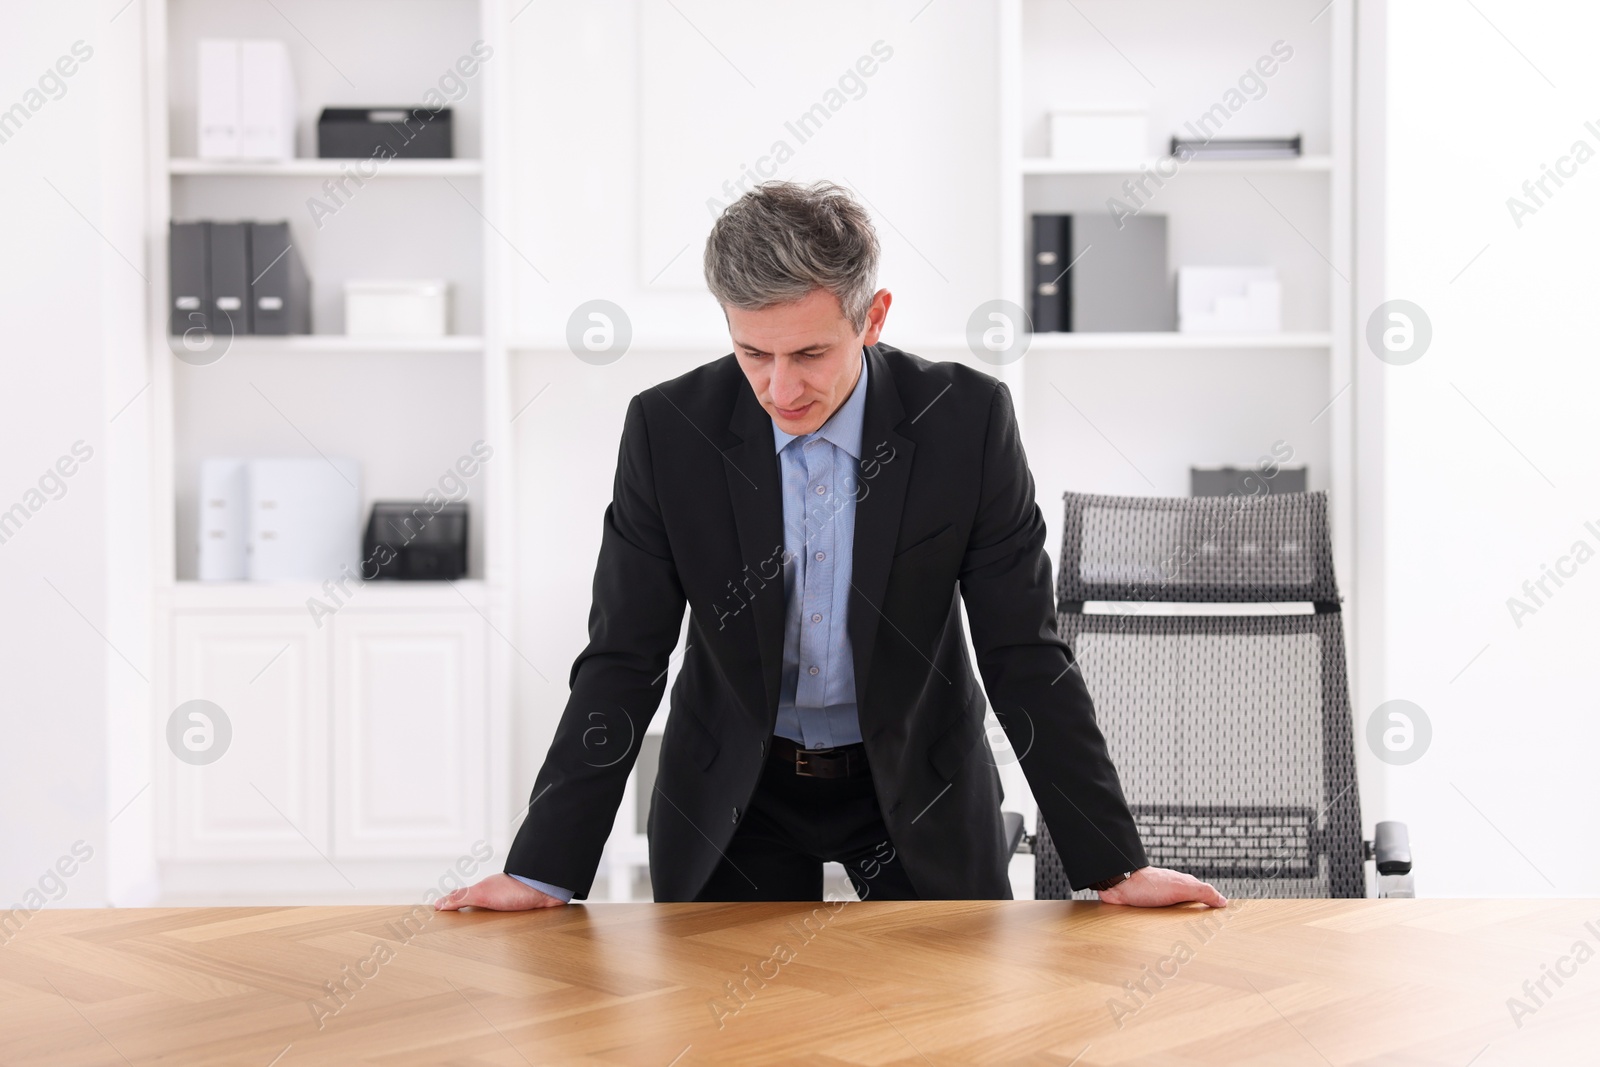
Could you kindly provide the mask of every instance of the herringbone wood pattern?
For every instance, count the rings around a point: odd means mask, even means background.
[[[0,950],[0,1064],[149,1064],[497,1064],[588,1062],[656,1067],[702,1063],[935,1064],[1437,1064],[1455,1066],[1600,1063],[1600,961],[1572,956],[1578,941],[1600,951],[1600,901],[1236,901],[1227,911],[1139,910],[1065,901],[803,904],[591,905],[512,915],[382,907],[47,911],[32,915]],[[1560,986],[1547,978],[1537,1006],[1523,990],[1566,957]],[[1515,1020],[1506,1002],[1515,995],[1535,1010]]]

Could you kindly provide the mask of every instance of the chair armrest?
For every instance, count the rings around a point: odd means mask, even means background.
[[[1383,821],[1375,824],[1375,833],[1371,854],[1376,863],[1376,869],[1380,875],[1401,875],[1410,873],[1412,869],[1412,859],[1407,828],[1404,823],[1395,821]]]
[[[1017,854],[1020,846],[1028,845],[1023,849],[1024,853],[1031,853],[1031,840],[1025,840],[1024,821],[1021,813],[1002,811],[1003,828],[1007,847],[1006,856]]]

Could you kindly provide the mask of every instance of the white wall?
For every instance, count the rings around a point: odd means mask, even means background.
[[[1587,824],[1600,798],[1593,762],[1600,742],[1600,563],[1587,563],[1518,627],[1506,603],[1581,540],[1600,550],[1600,536],[1584,525],[1600,519],[1600,453],[1594,444],[1596,386],[1595,294],[1600,284],[1594,237],[1600,230],[1600,159],[1591,160],[1518,227],[1505,202],[1581,139],[1600,152],[1600,135],[1583,124],[1600,118],[1592,44],[1600,30],[1600,13],[1590,4],[1522,5],[1496,0],[1466,6],[1446,0],[1408,0],[1389,5],[1387,240],[1387,297],[1414,300],[1432,321],[1432,347],[1414,364],[1382,367],[1387,398],[1385,479],[1386,699],[1410,699],[1425,710],[1435,730],[1431,748],[1419,761],[1388,770],[1391,813],[1410,822],[1422,891],[1429,895],[1579,896],[1600,893],[1600,865]]]
[[[523,214],[505,231],[519,253],[513,271],[516,335],[559,339],[569,314],[581,301],[601,296],[623,305],[639,334],[725,337],[721,314],[701,283],[700,256],[713,216],[706,204],[784,140],[794,154],[769,176],[797,180],[827,178],[853,186],[878,218],[883,249],[882,282],[897,294],[886,341],[901,331],[959,333],[973,305],[993,295],[996,270],[992,212],[997,174],[995,13],[991,3],[925,5],[919,0],[811,3],[799,8],[754,7],[725,0],[691,0],[673,5],[645,0],[635,4],[533,5],[513,23],[509,114],[515,158],[514,197]],[[880,43],[889,52],[821,129],[803,142],[785,125],[818,101]]]
[[[0,197],[6,205],[5,255],[0,257],[0,323],[4,323],[5,416],[0,419],[0,509],[38,506],[0,547],[0,673],[4,678],[0,823],[0,908],[8,908],[44,882],[45,895],[64,905],[104,904],[113,852],[109,821],[142,784],[108,780],[108,744],[142,743],[147,731],[122,732],[117,723],[143,723],[150,652],[138,634],[142,604],[114,595],[111,575],[142,567],[141,473],[124,461],[149,428],[138,394],[144,380],[138,352],[146,265],[138,214],[140,186],[125,179],[138,171],[129,149],[138,145],[138,19],[126,14],[113,23],[116,4],[29,5],[0,38],[0,70],[6,71],[0,109],[31,100],[25,93],[74,46],[93,52],[59,85],[50,79],[25,121],[0,146]],[[60,487],[47,480],[46,493],[30,496],[44,474],[75,447],[88,457]],[[57,883],[47,872],[78,843],[81,862]],[[143,816],[137,801],[118,818],[118,830],[137,826]]]
[[[632,394],[730,351],[722,315],[700,280],[701,250],[712,219],[705,202],[783,138],[795,152],[776,177],[849,181],[869,202],[884,246],[880,282],[895,293],[885,340],[959,334],[972,307],[995,295],[996,71],[995,15],[991,5],[896,2],[811,4],[803,17],[753,17],[749,6],[721,0],[667,4],[534,5],[514,23],[511,114],[517,202],[529,212],[508,229],[517,335],[555,347],[515,355],[512,410],[540,396],[516,421],[519,478],[516,697],[518,793],[533,781],[568,695],[567,673],[585,643],[590,587],[623,415]],[[606,298],[624,307],[640,341],[617,363],[593,367],[571,356],[562,342],[567,317],[582,300]],[[801,143],[784,125],[824,95],[879,40],[893,52],[818,134]],[[659,339],[687,337],[703,343],[662,347]]]

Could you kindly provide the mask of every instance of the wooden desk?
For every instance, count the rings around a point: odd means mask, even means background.
[[[384,907],[55,911],[35,913],[0,951],[0,1062],[10,1065],[125,1064],[538,1064],[582,1061],[663,1067],[702,1063],[951,1064],[1442,1064],[1450,1067],[1600,1063],[1600,901],[1239,901],[1224,912],[1131,909],[1071,902],[593,905],[514,915]],[[1547,994],[1536,1006],[1523,987],[1544,977]],[[1534,1009],[1517,1023],[1506,1003],[1514,996]],[[1567,972],[1558,987],[1544,966]]]

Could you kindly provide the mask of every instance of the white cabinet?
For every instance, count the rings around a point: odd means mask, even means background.
[[[171,616],[171,688],[157,721],[165,860],[207,864],[259,860],[266,886],[294,883],[287,861],[331,863],[347,882],[365,889],[359,872],[383,861],[429,861],[458,857],[491,837],[486,621],[471,604],[419,588],[360,592],[367,606],[350,605],[318,623],[290,595],[251,590],[215,594],[215,606],[178,608]],[[168,718],[182,703],[198,699],[216,704],[232,732],[225,752],[213,762],[194,765],[168,750]]]
[[[486,732],[484,622],[472,611],[358,615],[350,611],[334,619],[333,777],[334,849],[338,855],[356,857],[461,854],[486,835]]]
[[[165,744],[167,719],[178,706],[198,698],[220,707],[231,735],[221,756],[211,763],[191,765],[164,751],[158,757],[168,767],[170,854],[176,858],[232,859],[305,856],[311,846],[326,851],[330,836],[328,776],[328,642],[303,611],[250,614],[180,615],[174,619],[174,702],[162,715],[157,734]]]

